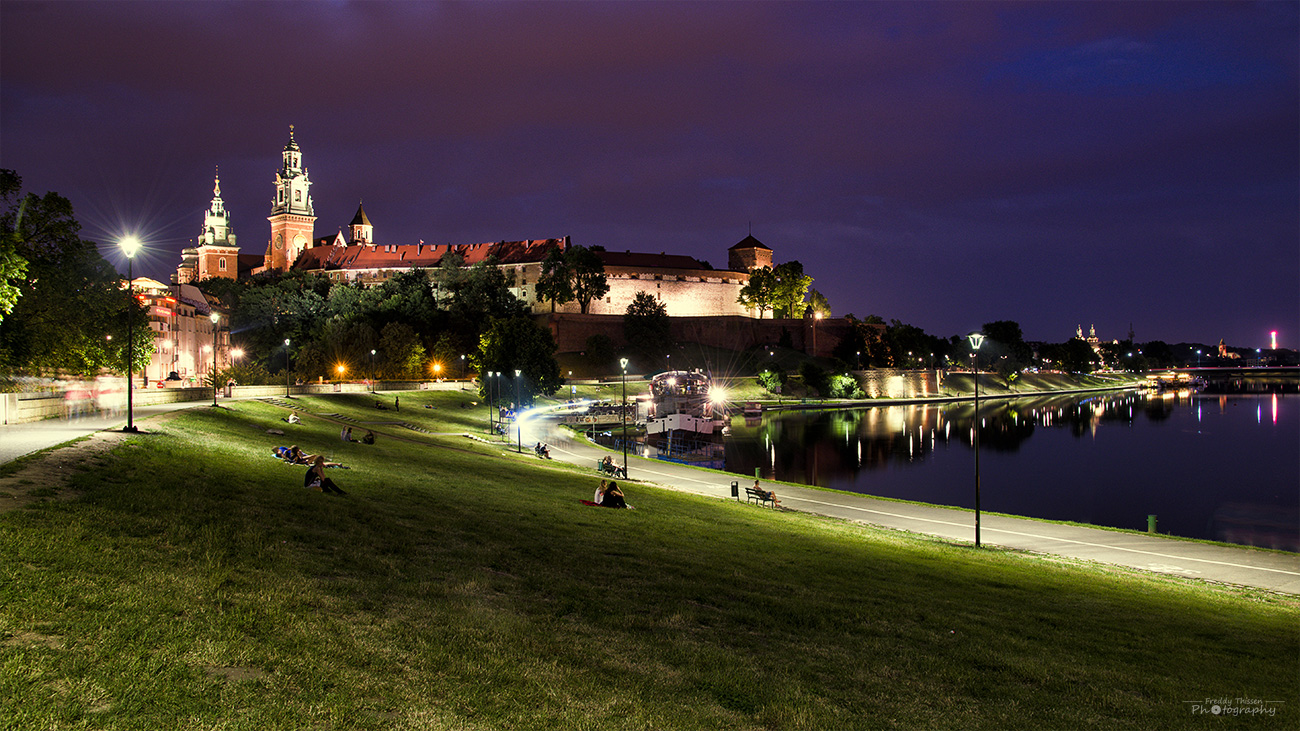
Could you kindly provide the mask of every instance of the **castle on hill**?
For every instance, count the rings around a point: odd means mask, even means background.
[[[274,178],[274,192],[268,218],[270,233],[263,255],[241,253],[220,193],[219,171],[197,246],[185,249],[172,281],[182,285],[216,277],[236,279],[271,272],[300,271],[325,275],[336,281],[372,286],[413,268],[433,269],[449,254],[458,254],[466,267],[493,257],[512,282],[511,292],[537,314],[550,312],[550,301],[537,299],[536,288],[544,258],[553,250],[570,247],[569,237],[463,244],[412,244],[376,243],[375,227],[361,204],[345,231],[318,239],[314,231],[316,217],[310,190],[312,183],[291,125],[289,139],[282,151],[282,163]],[[772,266],[772,250],[750,235],[728,249],[727,270],[718,270],[693,256],[631,252],[615,252],[593,247],[603,262],[610,292],[590,304],[587,314],[622,315],[638,292],[647,292],[664,304],[672,317],[735,316],[758,318],[760,313],[737,303],[739,292],[748,282],[751,268]],[[578,313],[579,304],[572,302],[556,307],[557,313]]]

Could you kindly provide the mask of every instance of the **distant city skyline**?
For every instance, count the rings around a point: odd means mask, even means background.
[[[895,318],[946,338],[1004,318],[1020,322],[1027,339],[1060,342],[1093,325],[1102,340],[1137,338],[1250,346],[1300,348],[1300,21],[1296,3],[348,3],[100,3],[6,2],[0,5],[0,166],[17,170],[27,192],[57,191],[72,201],[85,238],[103,242],[108,260],[123,265],[113,240],[130,231],[147,242],[135,272],[166,281],[202,225],[218,165],[223,198],[243,253],[263,254],[281,149],[292,123],[311,177],[318,237],[345,228],[363,200],[379,243],[468,243],[570,236],[575,245],[690,255],[725,268],[727,248],[751,233],[776,251],[777,262],[798,259],[838,315]]]

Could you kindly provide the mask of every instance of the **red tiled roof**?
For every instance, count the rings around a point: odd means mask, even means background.
[[[476,244],[403,244],[399,245],[371,244],[340,246],[333,244],[335,236],[318,240],[319,245],[304,251],[293,265],[293,269],[307,271],[353,269],[430,268],[438,266],[445,255],[450,251],[461,255],[466,266],[471,266],[494,254],[501,264],[538,262],[543,260],[552,248],[565,246],[563,239],[551,239],[497,242]]]

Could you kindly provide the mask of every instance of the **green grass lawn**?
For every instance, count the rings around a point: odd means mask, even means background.
[[[324,450],[352,467],[330,473],[350,495],[335,498],[301,488],[303,469],[275,463],[268,451],[287,438],[265,434],[286,412],[264,404],[242,401],[220,409],[198,408],[156,425],[73,477],[82,497],[0,515],[0,728],[227,729],[824,729],[889,728],[1160,729],[1300,727],[1300,614],[1296,598],[1200,585],[1126,571],[969,547],[837,521],[637,486],[627,488],[634,512],[584,507],[595,480],[549,463],[507,456],[464,438],[411,434],[414,442],[384,439],[372,447],[338,442],[336,425],[308,417],[291,437],[307,450]],[[401,418],[451,432],[476,423],[483,410],[459,409],[452,393],[403,394]],[[1193,716],[1187,701],[1228,696],[1283,701],[1274,717]],[[381,414],[363,397],[299,398],[308,411]]]

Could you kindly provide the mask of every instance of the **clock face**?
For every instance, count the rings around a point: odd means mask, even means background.
[[[275,247],[278,251],[283,248],[283,236],[277,235],[275,239]]]

